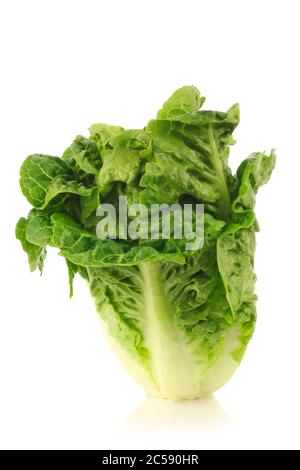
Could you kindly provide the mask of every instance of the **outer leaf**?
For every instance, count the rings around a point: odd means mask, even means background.
[[[40,247],[44,247],[52,244],[52,228],[50,218],[49,216],[36,210],[32,210],[29,215],[26,224],[26,240],[30,243],[37,245]]]
[[[275,166],[276,158],[275,152],[272,150],[270,157],[262,153],[255,153],[242,162],[237,172],[237,179],[239,183],[238,193],[232,205],[232,219],[244,226],[250,226],[255,220],[255,215],[253,211],[255,203],[255,196],[259,187],[267,183]]]
[[[227,164],[228,146],[231,142],[230,136],[237,123],[237,111],[230,110],[228,114],[207,112],[203,111],[189,116],[188,122],[184,123],[179,120],[158,120],[150,121],[147,128],[152,137],[154,157],[152,161],[146,164],[145,172],[140,181],[140,185],[145,188],[141,196],[142,202],[154,202],[158,201],[170,204],[177,202],[183,196],[191,196],[196,200],[207,204],[206,209],[210,210],[216,215],[224,220],[228,220],[230,209],[230,192],[228,186],[228,173]]]
[[[73,171],[83,178],[87,175],[93,175],[97,176],[99,172],[102,163],[99,151],[97,146],[95,142],[89,140],[81,136],[77,136],[73,142],[65,151],[62,156],[62,158]]]
[[[29,242],[26,238],[27,219],[23,218],[20,218],[17,224],[16,229],[16,238],[21,242],[23,250],[27,253],[30,270],[33,271],[37,268],[42,272],[44,263],[44,260],[46,256],[46,252],[45,248],[34,244]]]
[[[67,259],[66,261],[68,270],[69,286],[69,293],[70,299],[73,295],[73,284],[74,278],[76,274],[78,271],[78,267]]]
[[[196,87],[192,86],[186,86],[181,88],[174,92],[172,96],[165,102],[162,108],[157,115],[157,119],[167,119],[187,113],[192,113],[199,110],[206,98],[200,96],[200,92]]]
[[[83,184],[72,179],[71,171],[62,159],[45,155],[30,155],[24,162],[21,168],[21,186],[23,193],[31,204],[38,209],[43,209],[55,198],[59,195],[65,193],[69,193],[84,196],[90,196],[92,190],[84,186]]]
[[[38,208],[43,207],[49,185],[52,184],[53,179],[59,176],[70,176],[70,171],[66,164],[60,158],[47,155],[35,154],[27,157],[21,167],[20,174],[20,184],[23,194],[32,205]]]
[[[238,170],[237,175],[239,186],[237,195],[232,204],[232,218],[240,223],[230,224],[219,238],[217,245],[218,266],[221,274],[227,295],[227,298],[232,310],[233,315],[235,316],[244,303],[250,303],[255,301],[254,289],[256,277],[254,271],[255,232],[256,228],[255,221],[255,216],[253,211],[255,202],[255,195],[259,187],[267,182],[275,165],[275,155],[273,151],[270,157],[260,153],[254,154],[244,161]]]

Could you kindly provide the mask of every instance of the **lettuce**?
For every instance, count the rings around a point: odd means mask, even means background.
[[[258,229],[254,211],[255,199],[258,188],[267,182],[275,165],[275,154],[254,153],[244,160],[234,176],[228,164],[229,148],[234,142],[232,134],[239,121],[239,105],[234,105],[226,112],[200,110],[205,100],[195,87],[183,87],[175,92],[143,130],[125,130],[121,127],[98,124],[90,126],[90,137],[77,136],[61,157],[36,154],[28,156],[21,167],[20,183],[23,194],[33,207],[26,218],[20,218],[15,233],[28,257],[31,270],[43,269],[47,246],[57,247],[67,263],[71,296],[74,275],[79,274],[87,281],[103,326],[114,349],[133,377],[143,385],[149,393],[175,400],[199,398],[216,390],[226,383],[239,365],[255,327],[256,315],[255,277],[254,268],[255,234]],[[170,238],[126,239],[120,235],[103,239],[96,236],[97,210],[100,203],[116,204],[120,196],[126,196],[131,204],[183,204],[187,202],[204,204],[204,241],[201,249],[190,251],[172,232]]]

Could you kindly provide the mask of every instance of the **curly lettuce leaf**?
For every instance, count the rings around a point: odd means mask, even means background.
[[[199,91],[196,87],[192,86],[185,86],[175,91],[170,98],[166,101],[161,109],[157,115],[157,119],[168,119],[176,116],[180,116],[184,114],[191,113],[198,111],[201,107],[205,100],[205,98],[201,96]]]
[[[184,196],[189,196],[200,202],[205,203],[207,210],[223,220],[229,220],[230,204],[230,190],[228,186],[228,179],[229,171],[227,167],[227,161],[229,146],[232,142],[231,135],[238,122],[238,110],[236,106],[227,113],[217,113],[206,111],[200,111],[194,114],[167,120],[154,120],[149,122],[147,129],[153,140],[153,159],[146,164],[144,173],[139,184],[144,188],[141,195],[142,202],[154,202],[159,201],[170,204],[177,202]]]
[[[64,160],[70,168],[73,171],[80,177],[84,178],[88,175],[93,175],[97,176],[101,167],[102,163],[100,154],[96,143],[82,136],[77,136],[70,146],[66,149],[62,156],[62,160]]]
[[[92,190],[86,187],[80,182],[76,180],[68,167],[63,160],[56,157],[45,155],[36,154],[28,157],[24,162],[21,168],[20,175],[20,183],[23,194],[34,207],[41,210],[46,208],[51,201],[61,194],[74,194],[82,196],[89,196]]]
[[[33,271],[38,268],[42,273],[44,262],[46,255],[46,250],[44,246],[40,246],[36,244],[30,242],[27,237],[27,230],[28,220],[24,218],[20,218],[16,226],[16,232],[15,230],[16,237],[21,243],[23,250],[27,253],[30,270]]]

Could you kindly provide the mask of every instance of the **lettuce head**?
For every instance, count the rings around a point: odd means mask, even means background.
[[[21,166],[20,177],[21,190],[32,207],[27,217],[18,220],[16,234],[28,256],[30,270],[43,269],[47,246],[56,247],[66,260],[71,294],[74,275],[78,274],[88,283],[100,319],[112,346],[129,372],[151,394],[174,400],[194,399],[207,395],[223,386],[238,367],[254,330],[256,319],[255,273],[254,268],[255,235],[258,229],[254,211],[256,194],[260,186],[268,181],[275,164],[275,154],[253,153],[242,162],[236,173],[232,174],[228,161],[230,145],[234,143],[232,134],[239,121],[239,107],[236,103],[226,112],[202,110],[204,99],[195,87],[187,86],[176,91],[146,127],[138,131],[99,123],[91,126],[89,137],[77,136],[61,157],[37,154],[29,155]],[[153,204],[204,204],[204,241],[199,249],[187,250],[184,242],[171,233],[169,237],[126,238],[119,232],[112,236],[109,226],[106,239],[97,237],[98,208],[101,203],[117,206],[120,196],[125,196],[130,204],[142,204],[148,208]]]

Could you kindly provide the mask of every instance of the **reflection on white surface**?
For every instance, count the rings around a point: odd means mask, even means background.
[[[151,398],[147,398],[133,413],[128,419],[125,425],[125,430],[130,431],[138,431],[142,429],[155,430],[166,428],[171,428],[175,430],[178,426],[181,429],[186,426],[189,428],[206,429],[209,427],[217,427],[225,424],[229,419],[226,413],[217,400],[213,396],[199,400],[180,402],[172,402],[167,400]]]
[[[222,432],[230,421],[228,416],[225,411],[219,403],[214,397],[209,397],[200,400],[181,402],[176,403],[161,399],[147,398],[132,414],[127,420],[118,436],[115,444],[119,447],[132,445],[147,448],[147,443],[152,442],[157,449],[160,444],[163,447],[173,448],[170,445],[174,437],[178,447],[178,436],[183,447],[186,447],[191,436],[193,436],[193,442],[199,438],[199,443],[206,436],[211,433]]]

